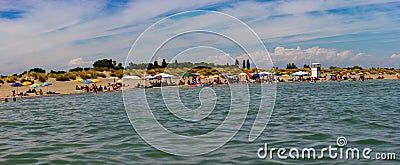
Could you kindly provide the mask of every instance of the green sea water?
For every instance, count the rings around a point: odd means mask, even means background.
[[[296,83],[277,84],[276,104],[270,120],[266,128],[259,138],[252,142],[248,142],[248,136],[257,112],[258,104],[257,100],[260,98],[259,85],[250,85],[251,100],[249,112],[244,124],[234,138],[222,147],[204,155],[189,157],[176,156],[159,151],[145,142],[134,130],[125,111],[122,94],[120,92],[102,93],[97,95],[89,94],[21,99],[15,102],[0,105],[0,164],[400,164],[400,160],[352,160],[324,158],[315,160],[311,159],[285,160],[274,158],[259,159],[256,151],[266,143],[271,147],[292,147],[299,148],[314,147],[318,149],[331,145],[335,147],[337,138],[341,136],[346,137],[348,143],[345,147],[370,148],[375,152],[395,153],[399,156],[400,144],[400,81],[368,81],[360,82]],[[149,103],[155,116],[164,127],[176,133],[189,136],[200,135],[212,130],[222,123],[231,105],[227,86],[212,88],[218,96],[217,105],[213,112],[206,119],[199,122],[189,122],[180,120],[169,113],[162,101],[162,96],[159,89],[151,89],[146,91]],[[200,104],[196,94],[202,88],[182,88],[179,93],[183,95],[182,101],[188,108],[194,108]],[[137,90],[126,91],[128,95],[136,96]]]

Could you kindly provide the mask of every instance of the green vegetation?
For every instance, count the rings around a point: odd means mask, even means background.
[[[122,69],[123,69],[122,64],[123,63],[120,63],[117,65],[116,61],[115,61],[111,59],[102,59],[104,60],[99,60],[93,63],[93,66],[95,70],[99,70],[101,71],[113,69],[117,70]]]
[[[273,72],[285,75],[300,71],[311,72],[311,69],[309,65],[304,64],[302,68],[298,68],[294,63],[287,64],[286,69],[280,69],[276,67],[269,69],[250,68],[250,60],[243,60],[241,69],[239,66],[240,64],[238,60],[235,60],[235,64],[229,64],[223,65],[211,63],[199,62],[198,63],[184,62],[179,63],[176,60],[168,64],[164,58],[162,61],[160,66],[157,60],[152,63],[147,63],[137,64],[129,63],[125,70],[121,63],[117,63],[110,59],[104,59],[94,62],[93,68],[88,67],[84,68],[80,67],[73,68],[68,71],[57,71],[51,70],[47,75],[45,70],[41,68],[34,68],[17,75],[17,74],[6,76],[0,76],[0,84],[7,83],[11,83],[36,80],[42,83],[48,81],[49,78],[53,78],[57,81],[67,81],[74,80],[78,78],[85,79],[105,78],[109,76],[122,78],[125,73],[141,77],[145,77],[144,72],[148,75],[155,75],[159,73],[168,73],[177,76],[186,73],[194,73],[203,76],[209,76],[223,74],[238,74],[243,72],[248,73],[252,73],[264,71]],[[338,74],[343,72],[355,74],[362,73],[369,75],[386,74],[393,75],[400,73],[400,69],[388,68],[364,68],[357,66],[342,68],[333,66],[321,69],[322,74]]]

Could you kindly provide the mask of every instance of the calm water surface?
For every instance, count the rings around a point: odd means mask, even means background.
[[[376,161],[368,160],[299,160],[259,159],[256,151],[266,143],[271,147],[294,147],[299,148],[314,147],[318,149],[336,145],[336,139],[340,136],[346,137],[348,141],[347,147],[372,148],[374,152],[392,152],[399,156],[400,146],[400,81],[368,81],[364,82],[301,83],[281,84],[277,85],[277,92],[276,105],[270,121],[262,135],[255,142],[248,142],[249,131],[254,120],[256,113],[259,86],[250,86],[252,97],[251,107],[244,125],[235,137],[221,148],[208,154],[194,157],[181,157],[163,153],[148,145],[138,136],[130,123],[125,111],[121,93],[110,93],[33,98],[0,105],[0,164],[156,164],[314,164],[400,164],[399,159],[395,160]],[[200,122],[187,122],[180,120],[169,113],[161,102],[160,91],[155,89],[146,91],[149,97],[149,102],[157,118],[165,127],[174,132],[184,135],[200,135],[216,128],[223,120],[230,105],[230,98],[227,94],[227,87],[213,87],[218,96],[217,107],[208,118]],[[186,106],[194,108],[200,104],[194,93],[199,92],[199,88],[188,88],[180,90],[181,94],[187,94],[183,102]],[[133,95],[138,91],[129,91]]]

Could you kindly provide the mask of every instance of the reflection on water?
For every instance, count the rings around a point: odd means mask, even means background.
[[[107,93],[96,95],[74,95],[25,99],[0,105],[0,164],[44,163],[57,164],[67,163],[72,164],[86,163],[113,164],[137,164],[164,163],[168,162],[178,164],[216,164],[227,163],[254,164],[263,163],[302,164],[306,163],[323,164],[341,164],[345,163],[358,164],[398,164],[400,161],[384,161],[354,160],[347,162],[343,160],[300,160],[258,159],[256,151],[266,143],[272,147],[295,147],[299,148],[310,147],[320,148],[336,144],[336,137],[343,136],[347,137],[349,147],[371,148],[377,152],[399,152],[400,144],[398,140],[400,123],[400,81],[369,81],[365,82],[303,83],[281,84],[277,85],[277,97],[275,109],[268,125],[261,136],[255,142],[248,142],[248,135],[255,118],[258,98],[256,86],[251,88],[252,98],[250,109],[244,125],[233,139],[221,148],[208,154],[194,157],[182,157],[170,155],[157,150],[144,142],[137,134],[130,124],[123,105],[121,93]],[[185,135],[200,135],[214,129],[225,119],[229,105],[229,96],[222,95],[225,91],[225,87],[214,87],[217,96],[217,110],[212,111],[210,116],[199,122],[192,122],[181,120],[168,112],[165,105],[159,104],[160,94],[157,90],[146,91],[152,97],[151,106],[155,110],[155,115],[164,126],[174,132]],[[197,107],[200,103],[195,96],[182,100],[186,107]],[[199,88],[188,88],[180,92],[198,92]],[[128,91],[134,93],[138,91]]]

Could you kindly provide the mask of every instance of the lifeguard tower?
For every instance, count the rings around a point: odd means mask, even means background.
[[[318,79],[321,75],[321,64],[319,63],[312,63],[311,65],[312,77]]]

